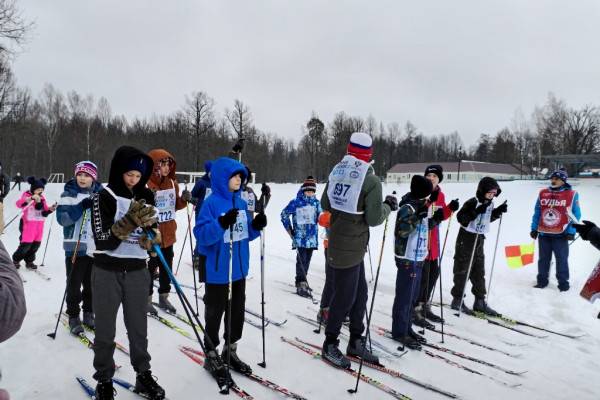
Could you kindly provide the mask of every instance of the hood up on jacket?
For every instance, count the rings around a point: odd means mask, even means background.
[[[154,164],[152,158],[136,148],[129,146],[122,146],[116,150],[111,163],[108,185],[114,193],[118,196],[129,198],[131,194],[124,182],[122,175],[130,170],[128,166],[133,162],[138,162],[144,165],[145,170],[141,177],[140,181],[134,186],[132,190],[134,197],[139,198],[143,198],[146,184],[152,173]]]
[[[154,149],[148,152],[148,156],[152,158],[154,165],[150,179],[154,184],[159,185],[163,178],[160,173],[160,168],[159,161],[167,158],[171,160],[170,172],[167,177],[173,180],[177,179],[176,178],[176,161],[171,153],[164,149]]]
[[[247,178],[247,169],[244,165],[237,161],[227,157],[222,157],[212,162],[211,170],[211,185],[212,193],[226,199],[231,200],[233,196],[233,193],[229,191],[229,180],[233,175],[240,174],[242,175],[242,182]],[[239,196],[240,189],[234,193]]]
[[[476,194],[476,196],[479,202],[484,203],[485,199],[485,194],[491,190],[496,188],[497,192],[496,197],[498,197],[502,192],[498,183],[494,178],[488,177],[487,176],[482,178],[479,182]]]

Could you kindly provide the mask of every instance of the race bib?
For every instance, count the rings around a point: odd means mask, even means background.
[[[247,203],[248,211],[253,212],[255,211],[256,199],[254,193],[247,191],[242,191],[241,194],[241,198]]]
[[[306,206],[302,207],[296,209],[296,222],[300,225],[315,224],[316,216],[316,211],[315,207],[311,205]]]
[[[31,204],[27,210],[27,217],[29,221],[43,221],[44,219],[42,212],[44,210],[39,210],[35,209],[36,205],[37,204]]]
[[[410,234],[408,239],[406,252],[405,254],[407,259],[414,260],[418,262],[423,261],[427,257],[428,251],[428,220],[429,219],[425,218],[418,224],[416,229]]]
[[[466,229],[468,231],[472,233],[479,234],[485,234],[489,232],[490,228],[491,221],[491,217],[494,206],[493,202],[491,202],[486,210],[487,211],[483,214],[478,215],[476,219],[470,222]],[[477,206],[478,206],[482,203],[478,203]]]
[[[353,214],[361,214],[364,212],[358,210],[358,203],[364,180],[370,167],[370,164],[362,161],[350,155],[346,155],[341,162],[337,164],[329,175],[328,190],[327,194],[332,208],[341,211]]]
[[[175,219],[176,207],[176,192],[174,188],[170,189],[160,190],[155,193],[155,199],[156,207],[158,210],[158,222],[162,223],[173,220]]]
[[[245,210],[239,210],[235,224],[233,226],[233,241],[236,242],[249,238],[248,231],[248,224],[246,212]],[[227,229],[224,234],[223,238],[225,243],[229,243],[231,236],[231,229]]]

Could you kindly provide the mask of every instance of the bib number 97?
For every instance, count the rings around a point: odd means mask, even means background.
[[[352,185],[348,184],[336,183],[334,189],[334,195],[339,196],[345,197],[347,194],[351,186]]]

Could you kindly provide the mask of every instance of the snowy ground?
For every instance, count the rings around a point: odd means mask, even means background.
[[[484,321],[468,317],[456,318],[447,311],[448,330],[523,356],[514,359],[446,336],[447,347],[517,370],[528,370],[524,376],[514,376],[449,355],[445,356],[502,381],[523,384],[518,388],[508,388],[417,352],[412,352],[397,360],[381,360],[390,367],[458,394],[464,399],[597,399],[600,392],[600,382],[596,380],[600,364],[600,322],[596,318],[600,306],[587,303],[577,294],[600,255],[587,243],[579,240],[571,246],[571,292],[559,293],[554,278],[546,290],[533,289],[537,266],[532,265],[520,270],[509,270],[504,263],[503,245],[529,243],[529,225],[535,197],[543,182],[503,182],[500,200],[509,199],[509,212],[504,219],[490,302],[493,307],[507,315],[563,332],[588,334],[577,341],[552,335],[544,339],[536,339],[490,325]],[[309,326],[290,315],[288,311],[314,318],[316,306],[292,293],[292,288],[276,281],[293,282],[295,254],[279,220],[279,211],[295,195],[298,185],[273,185],[273,197],[268,209],[269,225],[266,232],[266,281],[267,315],[275,320],[289,319],[283,327],[267,326],[267,369],[255,366],[261,359],[261,331],[247,324],[238,351],[257,373],[311,399],[342,398],[384,399],[388,395],[362,382],[358,394],[350,395],[345,390],[354,386],[354,378],[280,341],[280,336],[298,337],[319,344],[324,336],[314,334]],[[45,281],[31,271],[23,271],[29,312],[22,329],[14,338],[0,345],[0,366],[4,375],[0,385],[8,389],[14,399],[69,399],[86,398],[73,376],[80,373],[92,383],[92,351],[86,349],[60,325],[56,342],[45,335],[52,330],[64,288],[64,254],[61,247],[62,231],[54,221],[44,269],[53,279]],[[178,345],[194,346],[193,342],[153,320],[149,320],[149,340],[153,371],[165,388],[170,399],[221,398],[214,382],[205,371],[178,351]],[[374,314],[374,324],[389,327],[395,280],[392,244],[392,222],[390,220]],[[594,204],[600,193],[600,181],[592,180],[573,183],[580,195],[584,218],[600,221],[600,209]],[[365,369],[365,373],[415,399],[435,399],[443,397],[377,371]],[[252,244],[251,277],[247,289],[247,307],[260,312],[259,240]],[[450,301],[452,258],[458,225],[454,222],[451,226],[443,269],[444,299]],[[314,255],[309,276],[310,283],[319,295],[324,282],[324,260],[321,250]],[[281,396],[243,377],[236,377],[237,383],[256,398],[267,399]],[[443,184],[448,199],[459,197],[462,203],[474,194],[475,184]],[[185,252],[178,277],[184,284],[193,284],[189,250]],[[133,382],[134,373],[126,357],[117,351],[115,362],[123,366],[117,375]],[[13,224],[1,238],[11,253],[18,244],[18,226]],[[489,276],[497,227],[495,223],[486,243],[486,263]],[[375,264],[383,232],[382,226],[372,230],[372,256]],[[178,214],[179,229],[176,255],[180,252],[186,227],[186,214],[184,210]],[[6,221],[16,213],[14,202],[18,194],[12,191],[5,200]],[[50,202],[57,201],[63,185],[50,184],[45,194]],[[126,330],[120,320],[116,339],[127,346]],[[408,190],[407,186],[388,185],[383,192],[395,190],[402,194]],[[440,343],[440,334],[428,332],[426,337],[433,343]],[[118,399],[135,399],[136,395],[119,390]],[[394,343],[374,334],[378,339],[394,349]],[[182,322],[169,318],[174,322],[191,332]],[[40,263],[44,247],[37,255]],[[182,311],[174,295],[172,301]],[[185,289],[193,302],[192,291]],[[46,224],[46,233],[50,227],[49,219]]]

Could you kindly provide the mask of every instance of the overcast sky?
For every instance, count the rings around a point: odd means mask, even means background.
[[[366,118],[370,114],[383,123],[412,121],[424,134],[439,134],[458,130],[466,144],[472,144],[481,132],[494,133],[508,125],[518,106],[528,116],[536,104],[543,104],[550,90],[573,106],[600,102],[600,1],[556,1],[514,0],[427,1],[249,0],[238,1],[216,0],[19,0],[25,16],[35,21],[36,27],[29,44],[14,65],[19,85],[29,86],[36,95],[48,81],[64,92],[71,90],[107,97],[114,112],[130,118],[170,113],[181,108],[186,94],[202,89],[215,99],[219,111],[231,106],[237,97],[251,108],[257,128],[287,137],[298,138],[313,109],[327,125],[338,110]]]

